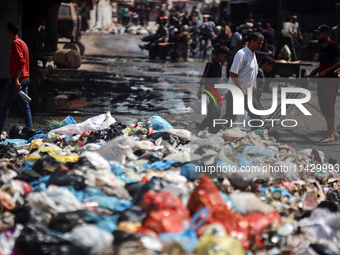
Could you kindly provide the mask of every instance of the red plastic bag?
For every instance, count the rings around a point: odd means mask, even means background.
[[[193,214],[200,210],[201,208],[206,207],[210,212],[210,214],[206,220],[206,222],[197,232],[198,236],[202,235],[206,226],[212,223],[218,223],[224,226],[228,234],[238,239],[244,248],[248,248],[250,244],[248,236],[249,234],[249,226],[247,222],[243,220],[242,216],[238,214],[233,212],[226,204],[224,200],[220,195],[218,190],[215,184],[208,178],[202,178],[199,185],[196,187],[191,195],[187,206],[191,214]]]
[[[185,221],[189,222],[190,218],[189,217],[185,218],[176,210],[172,209],[165,209],[163,210],[151,211],[148,215],[143,224],[143,228],[152,230],[158,234],[165,232],[179,233],[180,232],[184,230],[186,224]]]
[[[148,214],[143,224],[143,229],[148,229],[152,230],[158,234],[165,232],[177,233],[183,230],[187,225],[188,227],[190,220],[189,210],[185,207],[180,199],[173,196],[167,192],[161,192],[157,193],[148,191],[150,192],[145,193],[142,201],[140,205],[142,209],[146,211]]]
[[[250,229],[250,238],[256,242],[260,249],[264,248],[264,245],[262,241],[262,235],[263,228],[271,224],[275,226],[282,225],[282,222],[280,217],[278,213],[274,211],[274,212],[266,214],[254,213],[252,213],[244,217],[244,220],[248,222]]]
[[[158,193],[151,191],[149,191],[144,194],[142,202],[140,204],[141,208],[145,211],[148,212],[156,210],[168,209],[172,209],[180,211],[177,213],[180,213],[184,211],[189,215],[187,209],[179,198],[174,197],[171,193],[167,192],[158,192]]]

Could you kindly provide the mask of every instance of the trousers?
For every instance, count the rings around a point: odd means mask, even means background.
[[[24,117],[25,122],[25,126],[28,127],[32,128],[33,126],[31,112],[30,107],[28,102],[19,96],[18,95],[19,91],[16,87],[14,78],[11,78],[8,84],[1,104],[0,117],[0,133],[2,132],[4,125],[6,119],[9,113],[11,107],[15,99],[18,97],[19,103],[20,108]],[[29,79],[25,79],[27,80],[21,81],[22,90],[27,96],[28,94],[28,88],[30,81]]]

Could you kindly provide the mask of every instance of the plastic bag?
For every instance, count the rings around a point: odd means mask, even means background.
[[[147,136],[147,139],[150,139],[151,141],[155,141],[161,137],[164,140],[170,143],[171,145],[175,143],[176,145],[179,144],[185,144],[189,142],[188,140],[179,136],[178,135],[167,132],[156,132],[158,133],[153,133]]]
[[[207,229],[203,236],[200,238],[198,243],[195,249],[195,254],[200,255],[245,255],[245,252],[240,244],[236,239],[231,237],[226,234],[224,230],[222,225],[216,224],[211,224]]]
[[[57,255],[61,254],[66,255],[77,254],[81,255],[86,254],[84,250],[80,250],[75,247],[65,238],[52,232],[48,232],[46,226],[35,225],[30,223],[25,225],[19,236],[16,240],[15,245],[15,254],[28,255],[33,255],[31,254],[40,255]]]
[[[10,158],[17,157],[19,155],[17,150],[16,149],[13,144],[10,144],[6,145],[0,144],[0,158]]]
[[[39,174],[42,175],[48,175],[50,174],[58,168],[61,164],[55,159],[47,154],[44,154],[34,165],[32,169],[33,170]]]
[[[86,144],[92,143],[96,143],[102,141],[102,140],[107,142],[119,136],[124,135],[124,131],[123,133],[124,127],[119,123],[114,123],[116,124],[112,124],[109,128],[93,131],[88,137],[86,141]]]
[[[80,134],[86,131],[95,130],[102,125],[103,121],[106,119],[107,115],[108,114],[103,114],[90,118],[83,122],[77,124],[73,124],[61,127],[57,129],[53,129],[54,133],[69,135]]]
[[[238,139],[245,138],[247,135],[248,134],[240,129],[241,128],[236,127],[235,128],[229,129],[224,132],[223,133],[223,138],[225,141],[229,141],[232,142]]]
[[[70,232],[73,228],[79,225],[84,224],[84,222],[83,218],[89,214],[90,213],[86,210],[77,210],[79,211],[74,211],[62,213],[59,213],[50,220],[48,224],[49,229],[64,233]]]
[[[145,123],[145,128],[149,128],[152,127],[154,132],[158,132],[163,130],[166,129],[173,129],[173,126],[170,124],[165,120],[162,117],[158,116],[151,116],[150,119],[149,117]]]
[[[121,163],[121,164],[125,164],[126,162],[126,157],[127,157],[132,160],[136,160],[137,158],[133,153],[132,148],[136,145],[136,141],[130,135],[129,137],[123,136],[118,136],[99,149],[98,152],[101,155],[108,161],[117,161]]]
[[[27,198],[28,204],[41,210],[45,212],[49,212],[55,215],[61,212],[65,212],[79,210],[84,208],[83,204],[67,189],[63,187],[53,186],[55,185],[50,185],[47,189],[47,191],[36,192],[32,192],[28,194]]]
[[[79,226],[74,228],[71,233],[70,236],[72,240],[72,241],[76,246],[78,242],[79,243],[80,243],[89,249],[89,254],[92,255],[99,254],[112,247],[113,241],[113,235],[102,230],[95,226],[91,225],[85,225],[83,226]]]
[[[1,231],[0,236],[0,244],[1,242],[0,249],[0,254],[3,255],[11,255],[14,248],[16,239],[19,237],[20,233],[23,228],[23,226],[19,224],[17,224],[10,229],[6,231],[5,232]]]
[[[138,186],[135,188],[139,188],[138,191],[139,192],[134,192],[135,196],[133,201],[134,205],[139,205],[143,199],[144,194],[150,190],[155,191],[160,191],[169,184],[168,182],[163,179],[164,178],[154,176],[152,179],[141,186],[140,185],[142,184],[135,185],[137,184],[131,185],[134,186]],[[128,190],[129,192],[131,191],[129,190]]]
[[[264,248],[264,245],[262,239],[262,232],[264,228],[265,227],[271,224],[275,227],[283,224],[279,215],[276,211],[267,214],[253,213],[252,213],[244,217],[244,220],[248,222],[250,229],[250,238],[256,241],[256,242],[260,249]]]
[[[76,189],[78,190],[82,190],[86,188],[85,179],[85,177],[80,175],[73,174],[71,170],[70,172],[67,168],[63,167],[64,168],[59,168],[57,169],[52,173],[50,178],[47,183],[47,186],[51,185],[64,186],[72,186]]]
[[[256,146],[248,146],[243,150],[243,154],[247,155],[252,154],[255,156],[263,157],[263,158],[267,159],[275,157],[275,153],[272,150],[263,148],[264,147]]]
[[[235,213],[227,205],[219,193],[219,191],[214,183],[208,178],[201,178],[199,185],[195,188],[190,197],[187,206],[191,213],[193,214],[198,211],[205,206],[209,210],[210,214],[206,220],[206,222],[202,227],[198,229],[197,234],[200,236],[205,225],[213,223],[218,223],[223,225],[227,232],[238,239],[245,248],[249,247],[249,239],[248,241],[249,227],[242,225],[242,216]]]
[[[23,126],[14,125],[11,129],[9,133],[9,138],[12,139],[23,139],[27,140],[34,136],[35,135],[40,133],[40,131],[35,130],[31,128]]]
[[[144,196],[143,200],[140,205],[142,209],[146,211],[148,214],[143,224],[143,229],[150,229],[154,231],[159,234],[164,232],[168,232],[177,233],[181,231],[186,227],[185,224],[189,224],[189,220],[190,218],[188,209],[185,207],[180,199],[173,196],[167,192],[161,192],[157,193],[153,192],[147,192]]]
[[[77,123],[73,118],[72,116],[67,116],[65,119],[60,122],[56,121],[54,121],[52,120],[49,124],[49,126],[52,130],[55,129],[68,125],[74,124],[78,124]]]
[[[209,212],[207,208],[202,208],[202,209],[193,215],[191,222],[189,228],[188,228],[181,232],[177,234],[171,233],[164,233],[160,234],[159,239],[160,241],[164,243],[171,242],[175,242],[180,244],[184,250],[188,253],[192,253],[198,241],[198,238],[195,232],[204,222],[208,216]]]

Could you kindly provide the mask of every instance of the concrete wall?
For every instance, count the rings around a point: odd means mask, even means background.
[[[21,18],[21,0],[2,0],[0,3],[0,36],[1,40],[0,41],[0,79],[9,79],[9,53],[11,42],[7,37],[6,31],[7,27],[7,23],[13,21],[18,21],[20,24]]]

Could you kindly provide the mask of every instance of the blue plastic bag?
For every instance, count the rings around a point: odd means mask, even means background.
[[[202,209],[195,213],[193,217],[192,218],[189,228],[179,233],[164,233],[160,234],[159,239],[160,241],[164,243],[171,242],[175,242],[181,245],[182,248],[188,253],[192,253],[194,250],[198,242],[198,238],[195,232],[205,221],[209,215],[209,212],[207,208],[202,208]]]
[[[173,129],[173,126],[170,124],[165,120],[162,117],[158,116],[151,116],[150,119],[149,117],[145,123],[145,128],[149,128],[152,127],[154,132],[158,132],[167,129]]]
[[[197,165],[193,163],[185,163],[181,168],[181,175],[187,178],[188,181],[193,181],[201,177],[201,173],[198,171],[196,171],[196,169]]]
[[[60,122],[59,123],[55,121],[51,121],[49,125],[52,130],[55,129],[68,125],[74,124],[78,124],[77,123],[73,118],[72,116],[67,116],[65,119]]]
[[[280,195],[283,196],[288,196],[289,198],[289,203],[290,203],[295,201],[295,197],[292,195],[286,190],[281,188],[278,188],[271,186],[270,185],[269,189],[271,193],[278,192],[280,192]],[[265,192],[265,188],[263,187],[262,186],[259,190],[261,194],[264,194]]]

